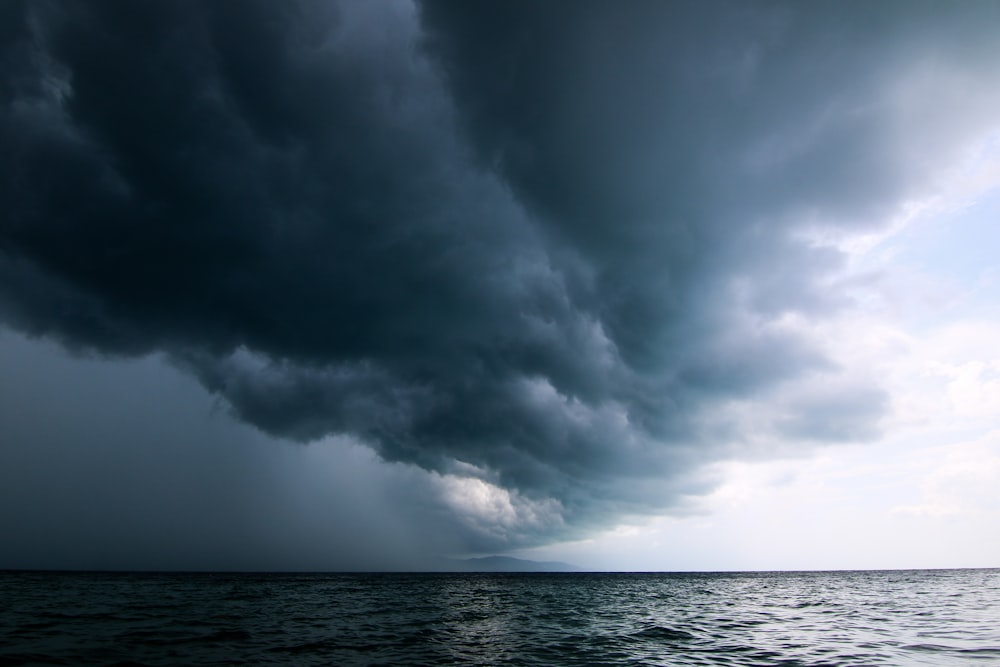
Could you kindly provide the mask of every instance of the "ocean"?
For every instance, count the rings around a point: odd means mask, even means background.
[[[930,571],[650,574],[593,573],[527,574],[227,574],[80,573],[0,572],[0,665],[643,665],[698,666],[1000,665],[1000,570],[938,570]]]

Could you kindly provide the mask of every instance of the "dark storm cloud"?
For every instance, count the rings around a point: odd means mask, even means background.
[[[385,458],[444,473],[469,470],[534,502],[555,498],[569,526],[595,525],[618,513],[662,507],[704,488],[693,471],[732,448],[714,439],[713,406],[822,373],[836,373],[836,367],[806,335],[770,325],[789,313],[820,319],[850,304],[827,285],[844,257],[796,237],[803,224],[873,226],[926,177],[898,156],[883,88],[918,52],[948,59],[960,36],[969,61],[994,55],[978,48],[996,7],[971,4],[956,12],[934,5],[627,3],[493,3],[179,2],[152,4],[121,2],[4,3],[0,120],[0,313],[13,328],[114,356],[162,352],[227,402],[237,416],[269,433],[303,442],[342,432],[359,437]],[[886,404],[876,386],[852,387],[867,399],[839,396],[790,404],[773,433],[820,440],[871,436]]]

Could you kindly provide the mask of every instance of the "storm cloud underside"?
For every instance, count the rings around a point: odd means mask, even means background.
[[[550,518],[508,522],[496,544],[533,544],[612,524],[620,516],[669,510],[710,487],[701,467],[717,460],[875,437],[890,402],[876,379],[832,356],[807,326],[856,307],[841,282],[845,253],[817,237],[882,230],[905,202],[919,196],[1000,111],[989,85],[999,7],[984,3],[711,3],[185,2],[142,4],[123,2],[4,3],[0,23],[0,316],[8,327],[76,349],[119,358],[159,353],[222,399],[235,416],[269,434],[302,443],[347,434],[373,448],[383,460],[490,483]],[[967,83],[956,93],[939,74],[961,70]],[[943,126],[937,121],[957,112],[969,122]]]

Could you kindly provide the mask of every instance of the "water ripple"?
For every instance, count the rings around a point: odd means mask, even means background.
[[[825,667],[859,665],[980,665],[1000,663],[1000,570],[886,572],[673,574],[237,575],[0,573],[0,665],[226,665],[230,664],[363,665],[638,665],[786,667]]]

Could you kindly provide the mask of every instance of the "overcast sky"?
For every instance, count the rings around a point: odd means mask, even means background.
[[[0,539],[0,567],[208,569],[421,569],[442,557],[503,553],[604,569],[678,570],[1000,566],[1000,123],[1000,4],[989,2],[570,2],[247,1],[140,3],[13,0],[0,5]]]

